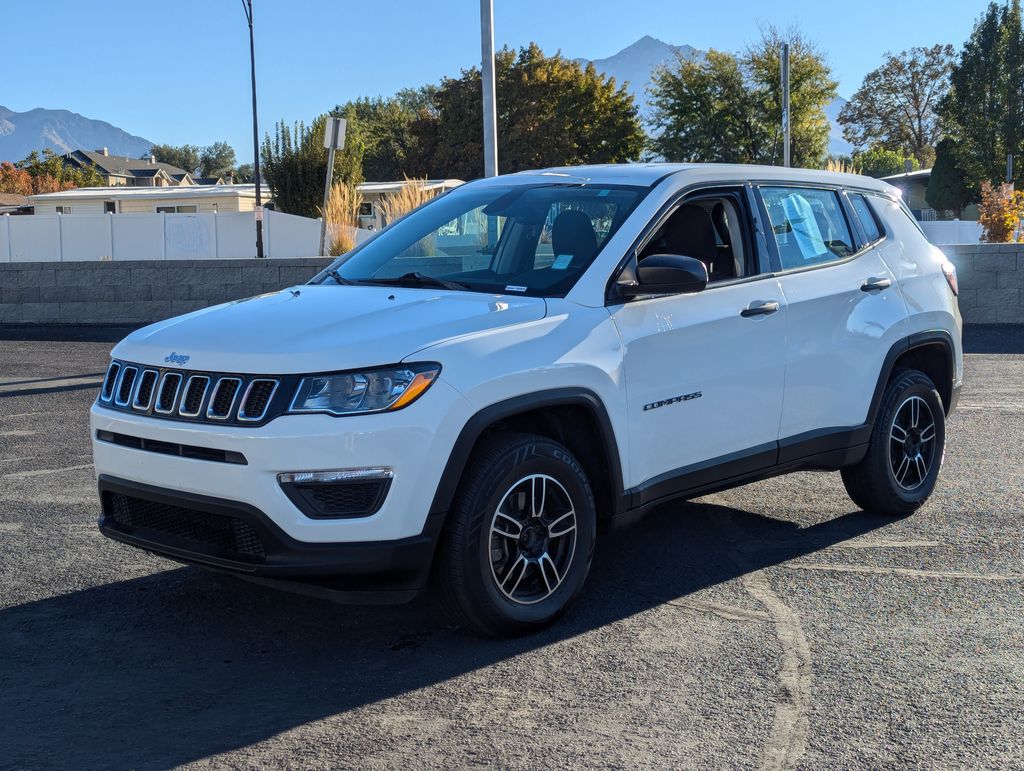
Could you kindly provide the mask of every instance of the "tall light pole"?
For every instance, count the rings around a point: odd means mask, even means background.
[[[791,166],[791,139],[790,116],[790,51],[788,42],[782,45],[781,61],[782,120],[783,144],[783,164],[786,168]]]
[[[263,215],[261,191],[260,159],[258,133],[256,82],[254,42],[252,0],[242,0],[243,8],[247,19],[249,30],[251,70],[253,140],[254,156],[254,173],[256,216],[256,258],[264,258],[263,231]]]
[[[484,177],[492,177],[498,174],[495,80],[494,41],[493,28],[493,0],[481,0],[481,30],[483,117]]]

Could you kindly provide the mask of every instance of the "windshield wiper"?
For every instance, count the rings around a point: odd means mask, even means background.
[[[423,287],[430,286],[444,288],[455,291],[464,291],[469,289],[468,285],[423,274],[419,272],[410,272],[398,277],[373,278],[360,280],[355,283]]]
[[[356,285],[358,282],[350,280],[344,277],[334,268],[330,268],[325,271],[332,280],[341,285]]]

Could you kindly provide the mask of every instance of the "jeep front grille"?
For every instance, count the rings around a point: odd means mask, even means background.
[[[284,412],[286,399],[284,385],[293,390],[297,383],[297,376],[275,377],[190,371],[165,368],[149,368],[124,361],[113,361],[109,367],[100,392],[99,403],[107,408],[165,419],[195,422],[212,422],[251,426],[259,425]]]

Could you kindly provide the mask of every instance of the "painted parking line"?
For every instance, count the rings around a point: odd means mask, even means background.
[[[87,381],[73,380],[72,381],[47,383],[36,386],[0,387],[0,398],[8,398],[20,396],[38,395],[78,390],[99,389],[102,384],[102,380],[91,380]]]
[[[878,575],[895,575],[919,578],[950,579],[959,579],[1002,582],[1024,581],[1024,574],[977,573],[954,571],[936,571],[896,567],[889,567],[854,565],[839,565],[800,563],[791,563],[779,566],[786,569],[828,572],[871,574]]]
[[[89,469],[93,468],[92,463],[60,468],[31,470],[27,471],[12,472],[0,475],[0,478],[27,478],[65,472]]]

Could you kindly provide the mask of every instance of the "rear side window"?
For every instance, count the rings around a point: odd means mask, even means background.
[[[872,243],[882,238],[884,234],[879,224],[876,216],[865,196],[858,193],[850,193],[849,199],[853,207],[866,235],[868,243]]]
[[[768,215],[781,260],[783,271],[840,260],[852,255],[855,251],[853,239],[836,191],[828,189],[789,187],[765,187],[760,190]]]

